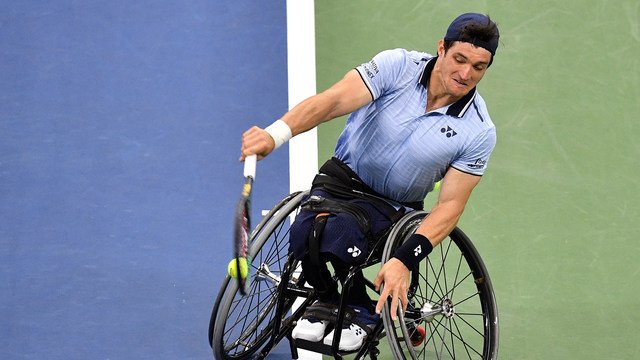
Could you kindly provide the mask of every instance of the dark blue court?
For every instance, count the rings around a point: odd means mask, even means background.
[[[241,2],[206,1],[172,2],[138,1],[83,2],[64,0],[52,1],[6,2],[0,15],[0,263],[0,359],[204,359],[212,357],[207,338],[209,314],[231,253],[231,215],[242,183],[242,167],[238,162],[241,133],[252,124],[268,125],[287,109],[286,16],[285,1],[257,1]],[[261,208],[269,208],[289,189],[286,151],[280,151],[259,166],[254,199],[256,218]]]

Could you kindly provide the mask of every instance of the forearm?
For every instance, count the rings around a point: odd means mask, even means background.
[[[437,245],[454,229],[464,210],[473,189],[480,182],[481,177],[464,173],[454,168],[450,168],[445,175],[438,196],[438,200],[431,210],[430,214],[425,218],[419,227],[416,232],[428,238],[434,247]]]
[[[431,212],[422,222],[414,234],[400,247],[396,251],[394,256],[403,262],[407,268],[411,269],[418,265],[421,260],[428,255],[430,251],[447,237],[455,227],[463,212],[472,190],[481,178],[479,177],[470,175],[451,168],[445,174],[436,205],[432,208]]]
[[[459,204],[454,201],[449,201],[451,202],[438,203],[433,207],[429,215],[425,218],[416,231],[416,233],[420,234],[428,238],[432,245],[435,246],[439,244],[444,238],[450,234],[457,224],[464,210],[464,204]]]
[[[424,219],[414,234],[413,234],[399,247],[395,251],[393,257],[401,261],[407,269],[415,269],[423,259],[429,255],[435,246],[439,244],[453,229],[456,225],[463,210],[453,203],[439,203],[433,208],[431,213]]]

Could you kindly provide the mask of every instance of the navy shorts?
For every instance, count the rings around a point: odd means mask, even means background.
[[[330,213],[323,232],[319,242],[320,253],[329,253],[336,256],[346,263],[352,265],[358,265],[364,262],[370,250],[369,239],[355,217],[347,212]],[[301,260],[308,253],[309,245],[309,237],[317,212],[303,209],[296,217],[290,229],[290,250],[296,259]],[[392,222],[388,214],[374,205],[373,203],[362,198],[356,198],[345,200],[320,189],[313,189],[311,194],[330,199],[336,199],[358,205],[365,211],[371,225],[371,233],[374,237],[391,226]]]

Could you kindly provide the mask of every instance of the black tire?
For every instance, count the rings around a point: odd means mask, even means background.
[[[497,359],[499,334],[497,306],[491,282],[485,266],[480,256],[470,240],[459,228],[455,228],[433,251],[417,270],[412,273],[408,307],[406,313],[400,315],[398,321],[394,323],[389,314],[389,302],[385,305],[382,316],[391,349],[395,359]],[[421,211],[408,214],[396,224],[390,234],[382,256],[382,261],[386,262],[392,255],[396,247],[403,243],[417,228],[427,213]],[[417,346],[412,345],[411,338],[415,336],[419,326],[426,331],[423,342]]]
[[[262,348],[272,334],[276,315],[276,308],[281,282],[302,281],[290,276],[292,272],[286,269],[295,269],[297,262],[291,259],[288,254],[289,241],[290,215],[297,214],[304,193],[295,193],[284,199],[266,215],[251,235],[249,255],[251,259],[249,293],[245,296],[241,296],[236,282],[226,276],[212,312],[209,331],[209,339],[213,349],[214,358],[219,360],[232,359],[248,359]],[[285,316],[295,299],[287,299],[281,313]],[[259,270],[264,264],[269,268],[270,277],[263,269]]]

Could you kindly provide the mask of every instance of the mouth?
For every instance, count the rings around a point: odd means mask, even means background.
[[[453,78],[453,81],[455,85],[461,88],[466,88],[468,84],[466,82]]]

